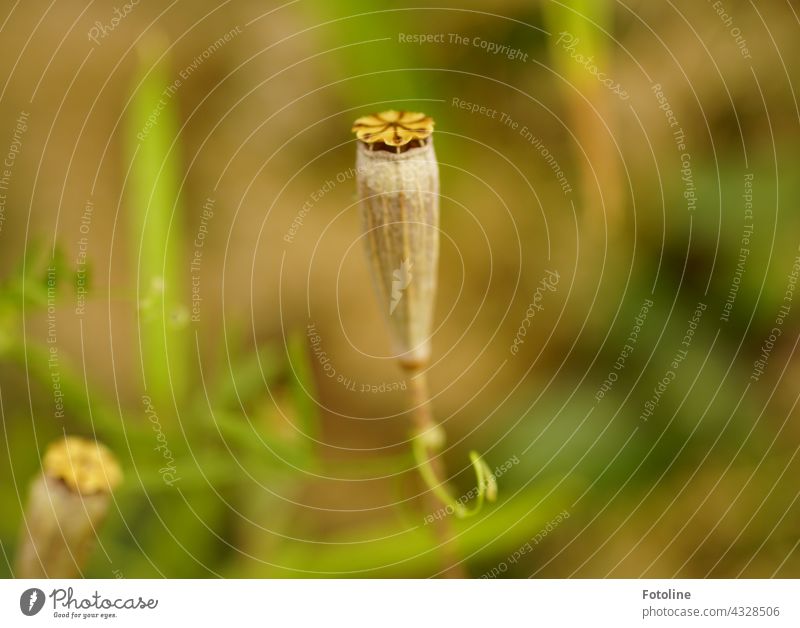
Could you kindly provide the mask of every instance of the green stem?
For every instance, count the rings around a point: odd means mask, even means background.
[[[416,431],[412,439],[412,448],[417,467],[425,484],[433,494],[446,508],[451,509],[458,518],[472,517],[480,512],[486,499],[491,502],[496,499],[497,485],[493,472],[477,452],[470,451],[470,459],[476,474],[477,486],[477,493],[473,507],[466,507],[464,497],[456,499],[449,490],[441,469],[436,463],[434,458],[441,450],[445,441],[444,429],[435,423],[430,408],[427,386],[423,375],[419,374],[411,379],[411,395],[413,406],[412,414],[416,427]]]
[[[176,95],[172,89],[174,77],[168,73],[168,61],[157,61],[163,44],[155,37],[139,45],[139,63],[131,105],[126,117],[127,157],[130,163],[130,177],[126,193],[132,219],[129,239],[134,270],[138,278],[137,291],[139,309],[137,323],[140,336],[142,372],[148,394],[164,412],[173,415],[173,399],[179,403],[188,390],[188,368],[189,345],[186,302],[186,288],[190,280],[186,273],[187,255],[183,234],[185,228],[178,190],[180,165],[176,151],[178,129]]]

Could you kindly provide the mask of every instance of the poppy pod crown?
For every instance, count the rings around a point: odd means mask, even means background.
[[[95,441],[72,436],[68,436],[51,445],[47,450],[43,460],[44,473],[49,477],[63,481],[71,490],[83,494],[91,494],[111,491],[121,482],[122,475],[119,465],[107,447]]]
[[[421,112],[413,112],[389,110],[384,112],[373,114],[359,118],[354,123],[352,129],[359,140],[373,149],[389,150],[397,153],[424,145],[433,132],[434,120]]]

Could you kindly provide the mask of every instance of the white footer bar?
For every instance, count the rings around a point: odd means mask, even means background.
[[[0,625],[5,626],[179,626],[188,619],[202,626],[294,626],[357,627],[472,626],[650,626],[800,626],[800,580],[215,580],[7,580],[0,583]]]

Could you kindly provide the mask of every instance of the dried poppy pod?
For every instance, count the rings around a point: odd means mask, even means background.
[[[361,211],[372,272],[381,305],[389,321],[397,356],[402,366],[408,369],[420,369],[428,363],[430,355],[430,339],[436,293],[439,249],[439,173],[432,140],[433,120],[422,113],[387,111],[359,118],[352,126],[358,138],[356,166],[358,191],[361,202]]]
[[[424,369],[430,358],[430,341],[437,284],[439,245],[439,173],[432,140],[433,120],[421,113],[388,111],[356,119],[352,129],[357,134],[357,184],[371,268],[382,306],[389,320],[400,364],[414,375],[408,381],[413,425],[412,448],[418,468],[436,508],[440,504],[461,518],[479,513],[485,499],[494,501],[497,490],[494,474],[476,452],[470,452],[470,458],[477,477],[478,490],[474,507],[470,508],[454,498],[447,487],[443,466],[438,456],[445,443],[444,429],[434,420]]]
[[[121,482],[122,473],[112,453],[103,445],[94,441],[76,437],[67,437],[50,445],[44,456],[42,473],[32,482],[17,558],[17,576],[24,578],[68,578],[78,576],[94,544],[98,531],[106,516],[110,502],[111,491]]]

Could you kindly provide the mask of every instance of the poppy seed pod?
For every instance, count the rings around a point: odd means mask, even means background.
[[[477,453],[471,451],[470,458],[477,477],[477,494],[475,506],[470,508],[454,498],[447,486],[443,466],[438,456],[445,443],[444,429],[434,420],[424,369],[430,358],[430,340],[436,294],[439,250],[439,173],[432,140],[433,120],[421,113],[388,111],[356,119],[352,129],[358,137],[356,174],[367,251],[380,302],[389,321],[400,365],[414,374],[409,381],[410,412],[413,423],[412,448],[421,477],[428,488],[433,502],[463,518],[480,512],[484,500],[495,501],[496,483],[493,473]]]
[[[75,437],[67,437],[48,447],[43,460],[43,472],[32,482],[17,558],[16,576],[24,578],[66,578],[78,576],[94,544],[98,531],[106,516],[110,502],[111,492],[121,481],[122,475],[115,458],[105,446],[94,441]]]
[[[422,368],[428,363],[430,355],[430,340],[436,294],[439,248],[439,176],[432,138],[433,120],[421,113],[387,111],[357,119],[352,128],[358,137],[356,165],[358,193],[361,203],[361,214],[372,274],[382,308],[389,322],[397,356],[402,366],[410,370]]]

